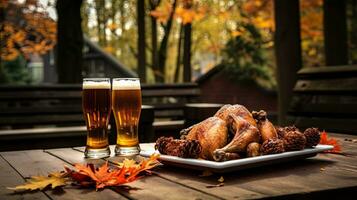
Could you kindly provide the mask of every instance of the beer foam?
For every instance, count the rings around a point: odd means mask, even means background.
[[[113,86],[112,90],[140,90],[140,81],[138,80],[126,80],[122,79],[124,80],[117,80],[113,81]]]
[[[91,81],[87,81],[83,83],[83,89],[110,89],[110,82],[99,82]]]

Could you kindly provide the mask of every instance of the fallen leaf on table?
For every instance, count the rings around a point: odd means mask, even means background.
[[[86,187],[95,186],[97,190],[109,186],[120,186],[124,188],[123,184],[131,182],[137,180],[143,176],[140,172],[150,172],[149,170],[158,165],[159,165],[158,159],[159,155],[152,155],[149,159],[145,159],[138,163],[133,160],[125,159],[123,163],[119,163],[113,167],[109,167],[108,162],[107,162],[99,167],[95,167],[94,164],[75,164],[73,170],[65,166],[65,172],[59,172],[51,173],[47,176],[33,176],[29,179],[27,183],[17,186],[13,188],[7,188],[14,190],[43,190],[49,186],[53,189],[60,186],[63,186],[70,183],[76,183]],[[136,188],[125,187],[126,189],[134,189]]]
[[[202,172],[203,173],[198,176],[202,177],[207,177],[213,175],[213,173],[209,170],[205,170]]]
[[[122,163],[118,163],[116,167],[112,168],[108,167],[108,162],[96,169],[93,164],[81,165],[83,164],[75,164],[74,168],[78,171],[72,171],[71,176],[78,183],[83,186],[88,186],[95,183],[96,189],[100,189],[109,186],[117,186],[134,181],[140,178],[140,173],[144,171],[149,172],[149,169],[153,168],[159,164],[158,160],[157,162],[158,155],[153,155],[148,159],[143,160],[138,164],[133,160],[125,159]]]
[[[327,133],[324,130],[321,134],[320,138],[320,143],[318,144],[331,145],[334,147],[332,150],[328,150],[324,152],[328,153],[341,153],[341,147],[336,139],[332,138],[329,138]]]
[[[42,190],[46,188],[51,185],[52,190],[53,189],[57,187],[66,185],[68,180],[67,176],[69,175],[66,173],[55,172],[53,173],[52,173],[47,176],[32,176],[25,184],[14,187],[15,188],[8,187],[8,189],[15,190],[31,190],[29,191],[38,190]]]

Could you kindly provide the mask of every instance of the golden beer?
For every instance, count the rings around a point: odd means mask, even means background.
[[[141,94],[140,83],[139,79],[134,79],[128,78],[126,79],[113,79],[112,96],[112,105],[113,113],[115,118],[117,133],[117,143],[115,151],[117,155],[129,155],[138,154],[140,151],[139,145],[138,130],[138,126],[141,110],[141,103],[142,105]]]
[[[83,112],[87,127],[87,141],[85,153],[85,157],[92,158],[99,158],[108,157],[110,154],[108,136],[108,125],[110,116],[111,108],[111,90],[110,79],[101,79],[84,79],[83,85],[82,98],[82,106]]]

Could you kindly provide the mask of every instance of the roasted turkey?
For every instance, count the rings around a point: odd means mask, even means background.
[[[267,113],[263,110],[258,111],[260,112],[254,111],[252,113],[253,117],[256,119],[258,127],[259,130],[262,138],[262,142],[264,142],[270,139],[273,139],[278,138],[278,135],[276,130],[273,124],[269,121],[267,117]]]
[[[221,148],[227,144],[228,133],[227,126],[225,121],[217,117],[211,117],[199,123],[181,131],[181,139],[194,140],[198,140],[202,148],[201,155],[200,153],[200,158],[208,160],[213,160],[213,151],[217,149]]]
[[[156,146],[160,153],[182,157],[199,158],[207,160],[222,161],[237,159],[248,156],[251,157],[278,152],[284,152],[283,140],[278,139],[277,131],[272,123],[268,120],[266,112],[262,110],[258,112],[254,111],[251,113],[248,109],[241,105],[232,105],[228,104],[223,106],[216,112],[214,116],[181,131],[181,140],[176,140],[172,138],[159,138],[156,144]],[[306,134],[313,140],[319,141],[320,136],[317,128],[314,133]],[[291,136],[290,141],[297,141],[296,134]]]
[[[213,152],[213,157],[215,161],[224,161],[228,159],[226,159],[227,153],[241,153],[246,152],[247,147],[250,143],[255,142],[259,142],[260,140],[260,134],[258,129],[247,121],[241,117],[233,114],[229,114],[229,117],[234,118],[235,128],[236,126],[236,132],[233,139],[225,146],[223,148],[217,149]]]
[[[227,122],[227,125],[230,126],[229,119],[229,115],[232,115],[239,116],[245,120],[252,125],[256,127],[257,127],[256,121],[255,120],[252,115],[247,108],[241,105],[237,104],[233,105],[228,104],[223,106],[215,113],[217,114],[213,115],[222,119]],[[234,129],[231,130],[233,133],[233,134],[237,131]]]

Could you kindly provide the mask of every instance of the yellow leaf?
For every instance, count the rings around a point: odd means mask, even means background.
[[[224,181],[224,177],[222,175],[218,180],[218,182],[223,183]]]
[[[109,53],[113,53],[114,52],[114,48],[110,46],[106,46],[105,48],[104,46],[104,51],[108,52]]]
[[[123,165],[127,167],[132,167],[136,165],[136,162],[134,160],[130,159],[126,159],[123,161]]]
[[[124,167],[132,167],[136,165],[136,161],[134,160],[125,158],[123,162],[122,163],[118,163],[116,164],[120,167],[126,166]]]
[[[17,42],[19,43],[23,41],[24,40],[26,35],[25,35],[24,31],[20,31],[16,32],[13,36],[13,39]]]
[[[156,7],[155,10],[151,11],[150,14],[152,16],[156,18],[158,22],[165,23],[166,23],[172,11],[172,6],[169,2],[165,1],[165,2],[161,4],[162,5]]]
[[[9,188],[7,189],[18,190],[32,190],[30,191],[37,190],[42,190],[46,188],[47,186],[51,185],[52,190],[53,189],[57,187],[66,185],[67,180],[65,177],[65,173],[61,173],[58,172],[54,173],[48,175],[50,176],[32,176],[30,180],[28,180],[28,182],[22,185],[19,185],[14,188]]]
[[[241,36],[242,34],[242,32],[238,30],[233,30],[235,31],[232,31],[231,35],[234,37]]]
[[[112,24],[108,24],[108,26],[107,26],[111,31],[115,31],[118,27],[118,25],[114,23],[110,23]]]

